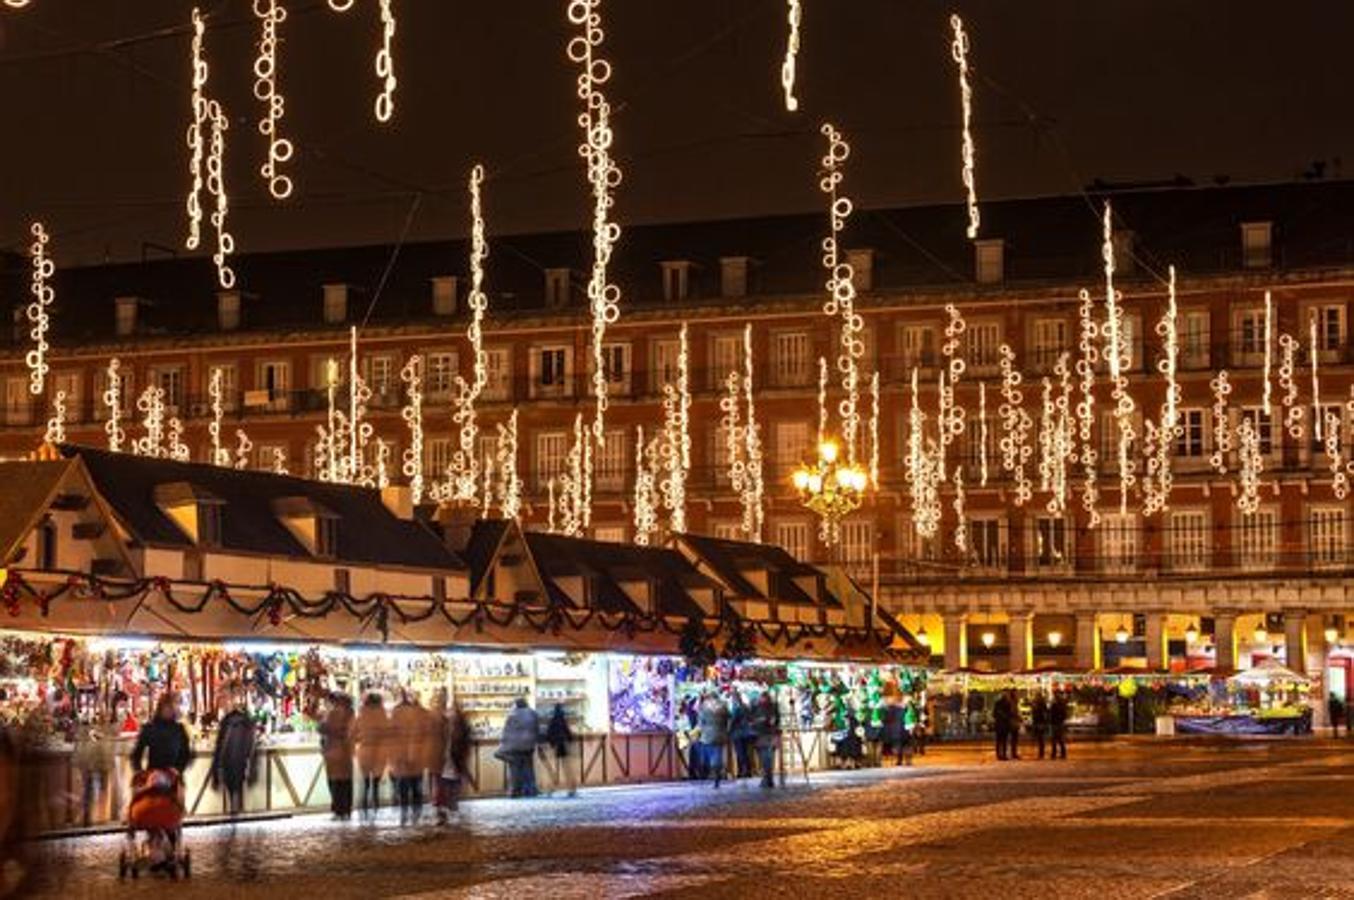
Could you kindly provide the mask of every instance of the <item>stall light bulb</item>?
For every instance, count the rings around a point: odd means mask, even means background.
[[[991,649],[994,645],[996,640],[996,635],[990,631],[986,631],[981,634],[981,641],[985,648]]]
[[[1324,632],[1324,636],[1327,644],[1336,644],[1340,637],[1340,633],[1338,629],[1332,626],[1326,628]]]
[[[839,455],[839,447],[834,441],[825,441],[819,446],[820,454],[823,460],[828,463],[834,463],[837,459]]]
[[[1120,626],[1115,633],[1116,642],[1120,644],[1126,644],[1129,638],[1129,632],[1122,626]]]
[[[917,642],[923,647],[930,647],[931,643],[930,637],[923,626],[919,629],[915,635]]]
[[[1263,625],[1257,627],[1252,635],[1254,642],[1258,644],[1268,642],[1268,631]]]
[[[1054,648],[1059,647],[1062,641],[1062,634],[1058,631],[1050,631],[1047,637],[1049,645]]]

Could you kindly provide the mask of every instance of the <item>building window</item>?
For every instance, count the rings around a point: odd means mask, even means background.
[[[663,298],[667,301],[679,301],[688,299],[689,295],[691,263],[683,261],[662,262]]]
[[[537,347],[533,360],[536,369],[534,383],[538,396],[558,396],[567,394],[570,384],[570,366],[571,348],[560,345]]]
[[[807,459],[811,450],[809,422],[779,422],[773,424],[775,461],[778,468],[787,472]]]
[[[977,484],[983,479],[982,464],[983,456],[982,449],[984,420],[975,408],[964,419],[965,430],[961,446],[962,460],[971,484]],[[987,475],[989,479],[996,478],[1002,474],[998,449],[998,444],[1001,433],[1001,423],[990,411],[986,419],[986,445]]]
[[[805,520],[778,521],[773,525],[772,542],[783,549],[798,561],[806,561],[810,559],[812,549],[810,524]]]
[[[203,394],[205,401],[204,413],[211,413],[210,387],[212,382],[214,372],[220,371],[221,397],[221,404],[224,411],[232,412],[239,408],[239,387],[237,369],[234,364],[213,364],[208,367]]]
[[[678,339],[661,339],[654,341],[651,345],[652,363],[651,367],[652,389],[655,393],[661,393],[664,385],[669,384],[676,385],[678,378],[680,347]]]
[[[986,517],[969,519],[968,528],[969,558],[974,565],[986,569],[1000,569],[1006,565],[1006,539],[1002,521],[997,518]]]
[[[424,464],[427,475],[435,478],[446,472],[450,466],[456,449],[451,439],[445,437],[425,438],[424,453]]]
[[[1210,362],[1210,318],[1207,310],[1192,310],[1181,314],[1179,321],[1179,367],[1187,369],[1206,368]]]
[[[998,364],[1000,357],[1001,333],[1000,322],[975,322],[968,324],[964,334],[965,341],[964,352],[968,365],[975,369],[994,369]]]
[[[1333,433],[1337,451],[1344,449],[1344,408],[1337,404],[1323,404],[1320,408],[1312,407],[1313,426],[1308,432],[1311,436],[1311,445],[1313,452],[1324,452],[1329,432]]]
[[[605,440],[602,446],[595,449],[596,488],[601,491],[623,491],[625,484],[629,454],[626,430],[608,429],[605,434]]]
[[[484,350],[487,380],[481,395],[482,399],[501,401],[510,399],[511,393],[511,352],[509,348],[499,347]]]
[[[1068,351],[1068,322],[1062,319],[1042,319],[1034,321],[1033,332],[1034,358],[1035,366],[1042,370],[1051,370],[1063,353]]]
[[[874,522],[867,519],[849,519],[841,523],[841,559],[848,569],[859,571],[869,567],[872,561],[874,552]]]
[[[1347,530],[1346,526],[1347,514],[1343,507],[1313,507],[1309,514],[1308,550],[1311,562],[1315,565],[1330,565],[1345,564],[1347,555]]]
[[[1253,513],[1244,513],[1239,516],[1236,529],[1237,555],[1240,566],[1244,569],[1268,569],[1274,567],[1277,538],[1278,518],[1277,510],[1270,508],[1262,508]]]
[[[288,445],[284,442],[262,442],[255,445],[252,463],[255,470],[272,472],[279,456],[284,460],[289,460]]]
[[[1175,452],[1176,457],[1195,458],[1202,458],[1205,454],[1205,410],[1198,408],[1184,408],[1179,410],[1179,424],[1180,432],[1176,437]]]
[[[610,389],[614,392],[627,393],[630,387],[631,360],[631,346],[627,343],[609,343],[602,346],[603,364],[607,382]]]
[[[1257,434],[1261,455],[1270,456],[1274,453],[1273,432],[1273,414],[1265,414],[1262,407],[1244,407],[1241,411],[1238,425],[1242,422],[1249,422]]]
[[[1102,569],[1107,572],[1122,573],[1133,572],[1137,567],[1139,552],[1139,523],[1136,515],[1106,514],[1098,528],[1100,543],[1100,557]]]
[[[317,516],[315,520],[315,555],[332,558],[338,556],[338,537],[339,519],[327,516]]]
[[[936,352],[935,329],[930,325],[906,325],[902,331],[902,350],[904,367],[909,371],[913,368],[927,368],[936,365]]]
[[[549,482],[560,475],[563,471],[569,448],[570,436],[564,432],[544,432],[537,435],[536,440],[535,480],[537,488],[543,490]]]
[[[728,376],[732,372],[742,374],[742,355],[743,339],[741,333],[715,334],[711,340],[710,355],[709,387],[714,390],[724,389]]]
[[[1067,521],[1061,517],[1037,517],[1033,534],[1032,559],[1037,568],[1061,568],[1070,564],[1071,559]]]
[[[57,372],[53,377],[54,398],[56,392],[65,392],[66,419],[67,423],[76,423],[82,421],[85,413],[83,402],[83,374],[79,371]]]
[[[1324,354],[1337,354],[1343,349],[1345,342],[1345,306],[1341,304],[1323,304],[1310,308],[1309,315],[1316,321],[1316,344],[1318,351]]]
[[[804,385],[810,383],[812,363],[811,342],[809,332],[782,332],[774,335],[772,349],[773,385],[779,387]]]
[[[1265,342],[1265,318],[1263,308],[1247,308],[1238,311],[1235,315],[1236,350],[1240,355],[1239,362],[1254,364],[1255,360],[1263,357]]]
[[[454,389],[455,380],[459,372],[457,354],[453,351],[433,351],[426,355],[425,378],[425,395],[434,398],[445,398],[450,396]]]
[[[28,377],[11,377],[5,380],[5,423],[15,425],[25,425],[30,424],[31,406],[29,381]]]
[[[1207,513],[1199,510],[1184,510],[1171,512],[1166,534],[1167,560],[1171,571],[1200,571],[1206,569],[1210,563],[1209,552],[1211,544]]]
[[[1267,221],[1241,223],[1243,259],[1243,265],[1247,268],[1263,268],[1272,265],[1272,223]]]
[[[368,387],[372,392],[374,404],[390,403],[398,399],[397,365],[396,358],[391,354],[372,355],[363,360],[364,376]]]
[[[268,361],[260,364],[259,371],[259,390],[265,392],[266,404],[272,409],[286,409],[288,405],[290,386],[290,363],[285,361]]]
[[[975,240],[975,280],[981,284],[993,284],[1000,283],[1004,277],[1004,241],[1000,239]]]
[[[95,371],[94,386],[94,418],[100,422],[109,418],[109,410],[105,398],[109,385],[107,368],[100,368]],[[121,413],[125,414],[129,413],[135,401],[133,371],[129,366],[124,365],[119,371]]]
[[[183,402],[183,370],[181,366],[158,366],[150,369],[149,374],[150,383],[162,391],[166,414],[172,415],[177,413]]]

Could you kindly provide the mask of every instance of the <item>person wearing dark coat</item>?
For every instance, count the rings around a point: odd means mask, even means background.
[[[755,739],[751,725],[751,710],[740,693],[734,690],[731,704],[729,734],[734,753],[737,777],[741,779],[752,775],[752,756]]]
[[[570,798],[577,795],[577,778],[569,758],[573,735],[567,719],[567,715],[562,704],[556,703],[546,729],[546,742],[551,748],[556,758],[560,774],[564,780]]]
[[[534,757],[539,737],[539,718],[537,713],[527,705],[525,699],[519,697],[505,722],[496,756],[508,763],[510,795],[514,797],[533,797],[539,793],[535,776]]]
[[[843,767],[855,769],[860,767],[864,754],[864,747],[859,731],[861,725],[855,713],[852,709],[847,713],[844,732],[836,745],[836,754]]]
[[[140,729],[131,756],[133,770],[138,772],[144,769],[171,769],[181,774],[189,765],[193,755],[187,731],[178,720],[177,704],[171,694],[163,694],[157,704],[154,717]]]
[[[1036,695],[1031,708],[1031,729],[1036,741],[1038,758],[1042,760],[1045,756],[1045,745],[1049,724],[1049,709],[1047,701],[1042,691]]]
[[[992,711],[996,756],[999,761],[1007,759],[1013,714],[1012,705],[1008,695],[1003,692],[997,697]]]
[[[1052,759],[1067,758],[1066,734],[1068,713],[1068,705],[1066,695],[1062,693],[1057,693],[1054,698],[1049,710],[1051,741],[1050,755]]]
[[[457,809],[462,784],[466,776],[471,744],[469,727],[458,704],[453,701],[445,718],[445,729],[442,747],[444,756],[438,779],[435,800],[438,824],[447,824],[451,813]]]
[[[1009,744],[1008,755],[1010,759],[1020,760],[1018,749],[1019,745],[1020,733],[1024,723],[1020,707],[1019,700],[1016,696],[1014,691],[1008,691],[1010,714],[1009,728],[1008,732]]]
[[[246,712],[238,704],[223,717],[218,727],[217,737],[210,775],[212,786],[224,792],[225,810],[229,817],[236,818],[243,810],[244,787],[252,766],[256,736],[255,725]]]
[[[698,719],[701,736],[701,745],[704,749],[705,759],[705,771],[714,776],[714,788],[719,789],[724,776],[726,748],[729,736],[731,714],[723,699],[711,692],[704,700],[699,708]]]
[[[904,751],[905,747],[904,736],[903,711],[900,705],[895,702],[890,702],[885,707],[882,718],[882,734],[885,751],[896,754],[896,764],[900,766],[904,765]]]
[[[779,710],[770,690],[765,690],[758,699],[752,717],[752,723],[758,760],[762,775],[761,786],[768,788],[775,787],[775,751],[780,738],[780,723]]]

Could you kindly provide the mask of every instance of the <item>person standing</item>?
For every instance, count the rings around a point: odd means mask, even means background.
[[[231,710],[220,720],[210,776],[213,787],[223,792],[226,815],[233,819],[243,812],[245,782],[250,776],[253,764],[256,739],[255,724],[244,709],[242,700],[238,698],[233,702]]]
[[[362,778],[362,812],[365,819],[373,819],[380,807],[381,784],[388,766],[390,749],[390,722],[381,695],[374,692],[367,695],[356,718],[353,736],[357,751],[357,760]]]
[[[752,719],[752,724],[758,760],[762,775],[761,786],[765,788],[773,788],[775,784],[775,753],[780,734],[779,711],[769,688],[758,697]]]
[[[540,730],[538,714],[527,703],[524,697],[518,697],[505,722],[497,755],[506,762],[509,770],[509,787],[511,797],[535,797],[538,793],[534,765],[534,756]]]
[[[1053,759],[1067,759],[1066,735],[1068,712],[1068,707],[1066,695],[1060,692],[1055,695],[1049,710],[1049,718],[1051,735],[1050,757]]]
[[[1010,712],[1010,717],[1008,734],[1009,740],[1009,759],[1020,760],[1019,744],[1021,729],[1025,726],[1018,699],[1013,690],[1007,692]]]
[[[141,727],[131,755],[132,769],[138,773],[145,768],[153,769],[172,770],[180,776],[191,762],[193,754],[187,731],[178,720],[177,704],[171,693],[165,692],[158,700],[153,718]]]
[[[450,813],[457,809],[463,779],[467,770],[467,762],[471,745],[469,729],[459,705],[453,701],[446,715],[444,737],[442,742],[443,760],[439,775],[436,795],[437,819],[438,824],[447,824]]]
[[[1047,701],[1042,691],[1036,694],[1031,707],[1031,729],[1036,742],[1038,759],[1043,759],[1045,755],[1045,748],[1046,738],[1049,726],[1049,709]]]
[[[427,756],[425,749],[425,720],[424,711],[410,691],[402,691],[400,701],[391,713],[390,720],[392,739],[390,758],[391,777],[395,784],[401,824],[415,824],[421,815],[422,803],[422,782]]]
[[[1003,692],[998,695],[993,707],[992,714],[996,756],[998,760],[1007,760],[1013,711],[1008,695]]]
[[[699,723],[702,745],[705,749],[705,771],[714,776],[714,787],[718,790],[724,777],[726,750],[729,738],[730,710],[718,693],[710,692],[701,706],[699,713]]]
[[[1331,693],[1328,698],[1328,715],[1331,726],[1333,738],[1339,738],[1339,727],[1346,714],[1345,704],[1338,694]],[[1346,721],[1346,737],[1351,733]]]
[[[573,740],[573,734],[567,720],[567,715],[562,704],[556,703],[546,729],[546,743],[552,748],[560,776],[567,787],[569,798],[577,795],[577,779],[570,758],[570,750]]]
[[[882,735],[885,753],[892,753],[896,755],[896,765],[900,766],[904,765],[904,728],[902,707],[894,700],[890,700],[885,707],[882,716]]]
[[[331,809],[336,819],[345,821],[351,817],[353,802],[353,733],[354,715],[351,697],[344,694],[336,693],[331,696],[329,709],[324,720],[319,727],[321,746],[331,800]]]
[[[74,751],[74,762],[80,774],[82,822],[85,828],[92,826],[94,805],[100,794],[108,789],[110,775],[114,766],[113,748],[110,735],[105,734],[103,717],[96,717],[94,722],[80,727],[77,733]]]
[[[745,700],[739,692],[735,689],[732,694],[732,702],[730,712],[730,741],[733,746],[737,778],[748,778],[752,773],[752,749],[755,738],[751,725],[751,710]]]

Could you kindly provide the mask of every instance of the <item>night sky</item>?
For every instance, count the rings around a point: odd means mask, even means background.
[[[626,174],[616,202],[620,222],[681,221],[817,209],[815,168],[823,147],[817,126],[827,118],[843,128],[853,147],[846,190],[864,207],[959,201],[958,99],[946,20],[953,8],[964,14],[972,40],[980,198],[1072,193],[1097,177],[1116,182],[1227,176],[1236,181],[1289,180],[1319,161],[1354,160],[1354,3],[1326,0],[965,0],[954,7],[929,0],[805,0],[798,114],[784,112],[778,76],[786,29],[784,0],[608,0],[603,4],[619,160]],[[233,224],[240,251],[394,242],[460,235],[465,229],[464,174],[474,160],[488,168],[485,206],[491,234],[586,227],[588,211],[576,123],[575,71],[563,53],[569,34],[562,0],[398,0],[396,113],[388,127],[373,121],[378,15],[376,0],[359,0],[348,14],[332,14],[322,0],[288,0],[280,81],[289,105],[283,131],[298,143],[295,198],[282,205],[269,200],[257,172],[265,145],[257,130],[251,71],[256,28],[247,0],[204,0],[212,91],[233,116],[227,160]],[[24,249],[29,220],[47,222],[58,263],[69,265],[181,252],[187,169],[189,3],[178,0],[34,0],[27,10],[0,9],[0,248]]]

